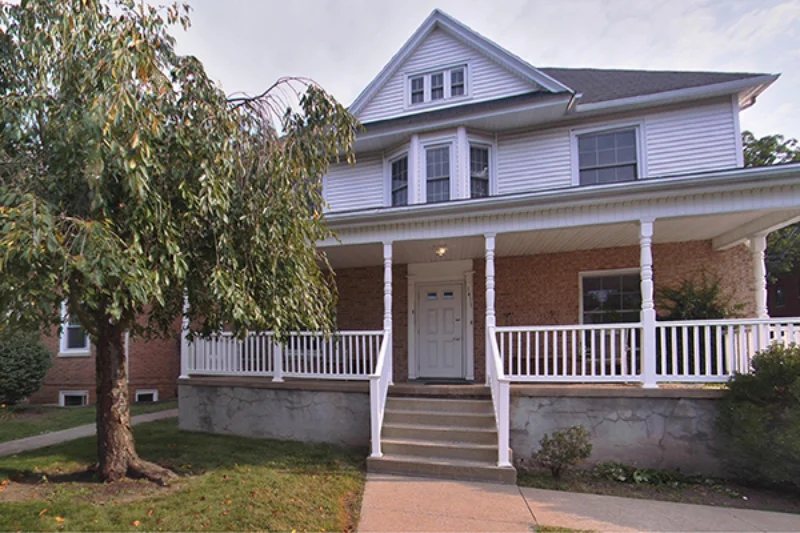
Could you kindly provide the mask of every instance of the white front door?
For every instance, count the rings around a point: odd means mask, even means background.
[[[421,285],[418,289],[417,323],[418,339],[418,377],[423,378],[464,378],[463,332],[464,328],[462,317],[463,310],[462,293],[462,285],[458,283],[440,283],[442,284]]]

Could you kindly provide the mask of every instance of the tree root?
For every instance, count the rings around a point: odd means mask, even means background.
[[[170,481],[178,479],[178,475],[172,471],[149,461],[145,461],[137,457],[129,462],[127,474],[131,477],[144,478],[163,486],[168,485]]]

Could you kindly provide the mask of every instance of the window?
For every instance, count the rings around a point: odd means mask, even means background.
[[[408,156],[405,155],[391,162],[391,206],[401,206],[408,205]]]
[[[784,288],[779,286],[775,288],[775,307],[780,308],[785,307],[786,303],[786,293]]]
[[[86,331],[80,324],[77,319],[68,315],[66,308],[66,303],[62,307],[62,312],[63,322],[60,343],[60,351],[59,355],[90,355],[90,349],[89,338]]]
[[[450,92],[452,97],[459,96],[463,96],[465,93],[465,85],[464,68],[458,68],[450,71]]]
[[[461,98],[467,96],[467,65],[463,65],[452,68],[439,70],[424,74],[418,74],[408,78],[408,101],[412,105],[428,103],[455,98]]]
[[[431,74],[430,78],[431,80],[431,100],[439,100],[444,98],[444,72],[439,73]]]
[[[636,129],[631,129],[615,131],[580,135],[578,139],[579,174],[579,184],[584,185],[590,185],[637,180],[637,162]]]
[[[470,177],[471,197],[476,198],[489,196],[489,147],[471,146],[470,147]]]
[[[88,404],[88,391],[59,391],[59,406],[63,407],[84,406]]]
[[[582,276],[582,302],[583,324],[607,323],[638,322],[640,318],[641,304],[640,277],[638,273],[621,273],[623,274],[593,275]]]
[[[154,390],[137,390],[135,394],[135,402],[158,402],[158,390],[152,389]]]
[[[422,103],[424,100],[424,77],[420,77],[411,78],[411,104]]]
[[[426,149],[426,166],[427,200],[428,203],[447,201],[450,199],[450,149],[448,145],[443,147],[432,148]]]

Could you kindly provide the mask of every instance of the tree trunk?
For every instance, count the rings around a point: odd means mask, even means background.
[[[104,481],[118,481],[129,475],[136,477],[144,477],[162,484],[177,476],[173,472],[157,465],[141,460],[136,453],[130,419],[126,357],[122,331],[118,327],[106,326],[101,329],[96,345],[96,381],[97,411],[96,417],[99,466],[99,474]]]

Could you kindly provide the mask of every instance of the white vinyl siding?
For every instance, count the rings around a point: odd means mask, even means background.
[[[341,211],[383,206],[386,198],[386,181],[384,177],[383,157],[379,154],[357,158],[356,164],[352,166],[344,162],[332,165],[324,178],[324,196],[329,205],[329,211]]]
[[[737,167],[737,142],[733,107],[730,101],[689,109],[654,114],[646,116],[647,159],[648,177],[671,175]]]
[[[469,99],[459,103],[471,103],[526,93],[539,89],[536,85],[513,74],[471,47],[452,37],[441,29],[436,29],[423,41],[417,49],[394,74],[359,114],[358,118],[363,122],[367,122],[386,119],[416,111],[405,104],[408,99],[406,92],[408,76],[418,73],[431,72],[439,68],[444,69],[467,64],[467,79]],[[449,102],[442,99],[441,104],[445,105]],[[426,105],[425,109],[432,108]]]
[[[610,130],[636,122],[640,128],[639,142],[643,144],[641,170],[643,178],[734,168],[737,166],[737,145],[732,104],[728,101],[691,108],[633,116],[622,121],[592,121],[566,128],[500,135],[497,142],[497,180],[498,194],[560,188],[572,185],[573,165],[577,165],[577,154],[573,157],[569,131],[588,127],[601,129],[607,126]]]

